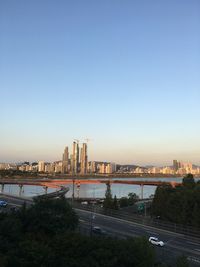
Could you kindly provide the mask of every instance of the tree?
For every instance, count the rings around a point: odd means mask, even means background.
[[[27,209],[24,215],[23,214],[24,219],[23,220],[24,230],[29,232],[33,232],[47,234],[51,234],[53,235],[58,233],[76,229],[78,222],[78,218],[77,216],[65,198],[61,198],[55,199],[50,199],[40,198],[36,199],[34,205],[31,206],[31,208]]]
[[[193,189],[195,186],[195,182],[194,178],[192,174],[189,174],[184,177],[182,182],[183,186],[189,189]]]
[[[183,182],[182,186],[178,186],[174,188],[168,185],[161,186],[157,187],[154,198],[152,204],[151,212],[153,216],[160,216],[161,220],[165,220],[176,223],[180,224],[184,224],[186,226],[191,225],[189,226],[194,226],[198,228],[200,227],[200,183],[196,183],[192,174],[189,174],[183,178]]]
[[[118,207],[118,203],[116,195],[114,196],[113,205],[113,209],[118,210],[119,206]]]
[[[107,186],[105,194],[105,199],[103,203],[103,207],[106,209],[112,209],[113,207],[113,201],[112,197],[111,188],[110,182],[107,182],[106,185]]]
[[[129,201],[127,197],[121,197],[119,201],[120,206],[121,208],[126,207],[129,205]]]
[[[193,221],[194,226],[199,227],[200,227],[200,183],[197,182],[196,186],[194,190],[194,204],[195,202],[193,209]]]
[[[138,195],[137,195],[134,193],[129,193],[128,196],[128,203],[130,206],[135,204],[135,202],[139,199]]]
[[[155,192],[154,198],[152,203],[152,207],[151,209],[152,215],[156,216],[160,216],[160,218],[165,219],[166,219],[167,209],[169,208],[168,206],[168,202],[170,198],[170,196],[174,189],[173,189],[171,185],[160,185],[162,186],[158,186]]]
[[[193,211],[193,218],[192,219],[194,226],[199,227],[200,225],[200,205],[197,203],[195,203]]]
[[[189,267],[189,264],[187,258],[184,256],[182,256],[178,258],[176,263],[176,267]]]
[[[15,249],[8,252],[8,257],[6,267],[13,267],[11,266],[20,267],[33,267],[37,266],[50,267],[57,266],[51,264],[52,260],[53,257],[54,259],[54,253],[52,249],[52,245],[50,245],[48,241],[45,245],[45,241],[40,240],[36,240],[33,238],[29,238],[25,239],[25,237],[22,242],[21,241]]]
[[[52,267],[56,266],[63,267],[86,267],[90,266],[99,267],[144,267],[155,266],[155,251],[146,238],[131,238],[122,240],[110,238],[85,236],[73,230],[77,224],[77,216],[68,204],[64,198],[60,199],[39,199],[29,208],[24,205],[19,212],[4,214],[0,213],[0,267],[33,267],[37,266],[48,267]],[[177,267],[185,267],[188,265],[177,265]]]

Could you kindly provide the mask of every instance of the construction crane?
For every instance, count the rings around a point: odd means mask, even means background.
[[[93,140],[88,138],[87,138],[83,139],[86,141],[87,144],[89,142]]]
[[[84,141],[81,141],[77,139],[75,139],[73,140],[79,144],[83,144],[85,140],[87,144],[88,142],[92,141],[92,139],[86,138],[85,137]]]

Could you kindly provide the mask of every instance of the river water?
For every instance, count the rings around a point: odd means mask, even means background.
[[[75,197],[86,198],[101,198],[105,196],[106,186],[105,184],[81,184],[79,190],[75,184],[75,191],[74,189],[75,195]],[[136,193],[140,198],[141,196],[141,189],[140,185],[115,184],[111,185],[112,196],[116,195],[117,197],[118,198],[123,197],[128,195],[128,193]],[[44,188],[41,186],[31,186],[27,185],[23,187],[23,189],[20,195],[29,197],[38,195],[43,194],[45,193]],[[116,178],[113,180],[146,181],[170,181],[181,182],[183,178],[165,178],[161,177],[163,178]],[[7,193],[15,195],[19,195],[20,190],[18,185],[5,185],[4,188],[4,193]],[[157,186],[144,186],[143,189],[143,198],[147,198],[155,193],[156,187]],[[69,184],[70,191],[67,193],[66,197],[71,197],[72,195],[72,186],[73,185]],[[48,193],[53,192],[59,189],[56,189],[48,188]]]

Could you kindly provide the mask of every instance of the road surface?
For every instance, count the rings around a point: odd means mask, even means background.
[[[91,225],[100,227],[107,232],[108,235],[115,236],[119,238],[136,237],[144,236],[148,238],[151,236],[157,237],[165,243],[165,247],[156,247],[156,252],[159,258],[168,262],[169,263],[174,263],[177,257],[183,255],[187,256],[189,260],[191,266],[200,266],[200,240],[184,236],[184,235],[171,232],[135,223],[112,217],[105,215],[92,213],[84,210],[76,209],[76,211],[79,215],[82,229],[90,232]]]

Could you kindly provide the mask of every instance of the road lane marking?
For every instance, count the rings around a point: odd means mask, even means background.
[[[199,244],[194,242],[187,241],[187,243],[194,245],[198,245],[199,247]]]
[[[147,234],[152,235],[158,236],[160,234],[153,232],[147,231],[146,230]]]
[[[130,230],[130,232],[134,234],[136,236],[142,236],[142,234],[139,234],[138,231]]]
[[[187,260],[194,262],[198,264],[200,263],[200,258],[198,258],[190,256],[186,258],[189,259]]]
[[[167,244],[168,247],[181,250],[182,251],[188,252],[189,253],[193,253],[194,255],[194,252],[196,256],[196,254],[200,255],[200,251],[195,251],[194,249],[186,248],[185,248],[181,246],[177,246],[173,244]]]

